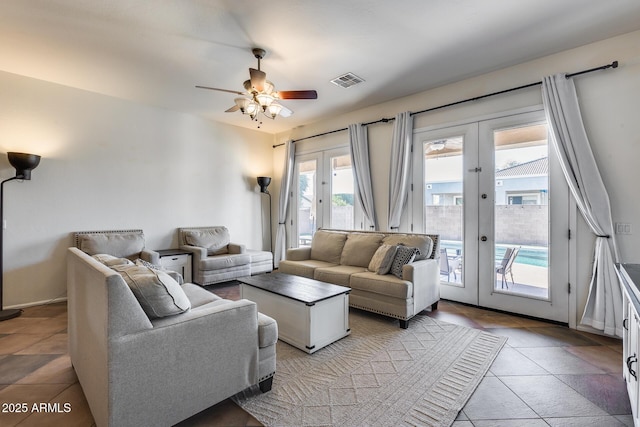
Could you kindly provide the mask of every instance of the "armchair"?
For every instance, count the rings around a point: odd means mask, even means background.
[[[200,227],[178,228],[178,235],[180,248],[191,252],[193,260],[193,282],[203,286],[235,279],[241,277],[251,275],[251,254],[247,252],[244,245],[230,242],[230,235],[228,229],[223,226],[213,226],[209,227]]]

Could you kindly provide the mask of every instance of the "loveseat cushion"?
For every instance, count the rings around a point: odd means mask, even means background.
[[[355,273],[366,271],[366,269],[362,267],[342,265],[338,266],[315,268],[313,279],[342,286],[349,287],[350,280],[350,276]]]
[[[188,245],[206,248],[208,256],[215,255],[225,254],[229,252],[228,247],[230,240],[230,235],[228,229],[222,225],[218,227],[214,227],[196,230],[188,230],[184,231],[184,237],[185,241]]]
[[[233,267],[247,265],[251,264],[251,255],[247,253],[243,254],[235,254],[217,255],[208,257],[200,261],[200,270],[216,270]]]
[[[389,245],[383,244],[377,249],[372,258],[368,266],[368,270],[380,275],[387,274],[390,270],[397,251],[397,246],[393,245]]]
[[[276,321],[272,318],[259,312],[258,313],[258,344],[259,348],[263,348],[271,346],[277,343],[278,336],[278,332],[277,325]]]
[[[390,274],[384,275],[379,275],[375,273],[366,271],[368,272],[356,273],[351,276],[350,285],[351,288],[374,293],[402,299],[413,298],[413,283],[400,279],[395,276]]]
[[[383,234],[355,233],[350,233],[347,238],[343,248],[339,264],[367,268],[374,254],[380,245],[384,236]]]
[[[120,258],[137,258],[145,245],[144,236],[142,232],[117,232],[112,233],[90,233],[77,235],[78,248],[89,255],[104,254],[108,254]]]
[[[289,274],[305,277],[313,279],[314,277],[314,272],[317,268],[328,267],[336,267],[338,264],[312,259],[308,260],[300,261],[294,261],[284,260],[280,262],[278,268],[279,272]]]
[[[389,245],[401,245],[418,248],[420,253],[416,255],[415,260],[423,260],[431,257],[433,246],[433,241],[429,236],[423,235],[392,234],[391,234],[384,238],[382,243]]]
[[[191,305],[190,301],[183,290],[177,282],[166,273],[158,270],[153,270],[143,266],[126,264],[110,267],[115,271],[119,273],[124,279],[145,312],[150,319],[160,318],[182,313],[190,309]]]
[[[181,286],[182,289],[190,301],[192,310],[196,308],[221,299],[223,299],[216,295],[197,285],[190,283],[186,283]]]
[[[318,230],[313,237],[311,247],[311,259],[336,264],[340,264],[341,255],[347,238],[347,234],[342,232],[337,232],[322,230]]]

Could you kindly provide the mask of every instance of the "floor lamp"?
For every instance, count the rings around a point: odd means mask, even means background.
[[[271,222],[272,216],[272,205],[271,196],[267,189],[271,181],[271,177],[257,177],[257,182],[260,187],[260,192],[269,195],[269,224],[270,244],[269,248],[273,254],[272,239],[272,226]]]
[[[37,155],[31,154],[12,152],[7,152],[9,163],[16,169],[16,176],[5,180],[0,183],[0,321],[6,320],[20,316],[23,310],[17,309],[4,309],[3,300],[3,234],[4,228],[3,205],[3,200],[4,184],[9,181],[16,180],[31,180],[31,171],[38,166],[41,157]]]

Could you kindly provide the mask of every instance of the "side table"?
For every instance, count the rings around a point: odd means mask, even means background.
[[[156,251],[160,254],[160,262],[163,267],[169,270],[175,271],[179,273],[183,276],[184,282],[192,282],[192,254],[186,250],[180,249],[164,249]]]

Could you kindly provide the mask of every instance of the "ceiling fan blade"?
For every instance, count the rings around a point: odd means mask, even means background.
[[[245,93],[233,90],[229,90],[225,89],[202,86],[197,85],[194,87],[198,88],[203,89],[226,92],[241,95],[245,95]]]
[[[239,110],[239,106],[237,105],[235,105],[231,107],[228,109],[224,111],[226,112],[234,112]]]
[[[314,90],[300,90],[298,91],[278,91],[278,95],[280,99],[317,99],[317,92]]]
[[[263,71],[252,68],[249,69],[250,74],[251,84],[253,88],[259,92],[263,92],[266,79],[266,75]]]
[[[279,114],[279,115],[285,118],[290,116],[294,113],[291,110],[281,104],[282,108]]]

